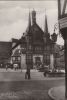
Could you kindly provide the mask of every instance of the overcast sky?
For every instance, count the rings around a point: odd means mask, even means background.
[[[57,5],[57,1],[55,0],[47,0],[43,1],[0,1],[0,41],[10,41],[12,37],[13,38],[18,38],[18,39],[22,36],[23,32],[25,32],[28,25],[28,21],[29,11],[30,9],[30,13],[33,9],[33,7],[36,11],[36,18],[38,19],[36,19],[39,26],[44,30],[45,18],[45,10],[46,8],[46,12],[48,23],[48,25],[49,33],[52,34],[54,29],[54,25],[56,24],[58,20],[58,16],[57,13],[58,15]],[[60,38],[59,40],[58,38],[58,43],[61,44],[63,44],[63,40]],[[57,34],[57,31],[56,32]]]

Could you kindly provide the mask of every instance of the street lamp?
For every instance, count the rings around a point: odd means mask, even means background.
[[[67,6],[66,8],[67,4],[67,0],[58,0],[58,13],[59,27],[60,31],[62,36],[64,40],[65,52],[65,96],[67,99]]]

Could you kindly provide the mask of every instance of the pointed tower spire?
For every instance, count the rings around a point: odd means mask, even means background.
[[[45,36],[48,32],[48,26],[47,21],[46,10],[45,11],[45,25],[44,30]]]
[[[32,25],[36,23],[36,12],[33,8],[32,15]]]
[[[29,10],[29,15],[28,22],[28,26],[26,30],[26,34],[27,33],[30,31],[31,25],[31,19],[30,12]]]
[[[29,15],[28,26],[28,27],[30,31],[31,23],[31,19],[30,12],[29,10]]]

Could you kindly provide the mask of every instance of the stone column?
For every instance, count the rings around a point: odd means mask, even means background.
[[[25,54],[21,54],[21,69],[26,69],[26,55]]]
[[[54,55],[52,54],[50,54],[50,69],[52,69],[53,71],[54,67]]]

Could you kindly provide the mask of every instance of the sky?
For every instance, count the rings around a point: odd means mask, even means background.
[[[58,23],[58,19],[57,0],[46,0],[42,1],[0,1],[0,41],[11,41],[11,38],[17,38],[17,39],[21,38],[21,37],[26,30],[26,29],[28,25],[29,10],[31,13],[33,10],[34,8],[36,12],[36,20],[38,25],[44,30],[45,20],[45,8],[46,10],[47,19],[48,25],[48,29],[50,34],[52,34],[54,30],[54,25]],[[58,38],[57,43],[59,44],[63,44],[64,42],[62,38],[58,36]],[[58,28],[56,31],[57,35],[58,33]]]

